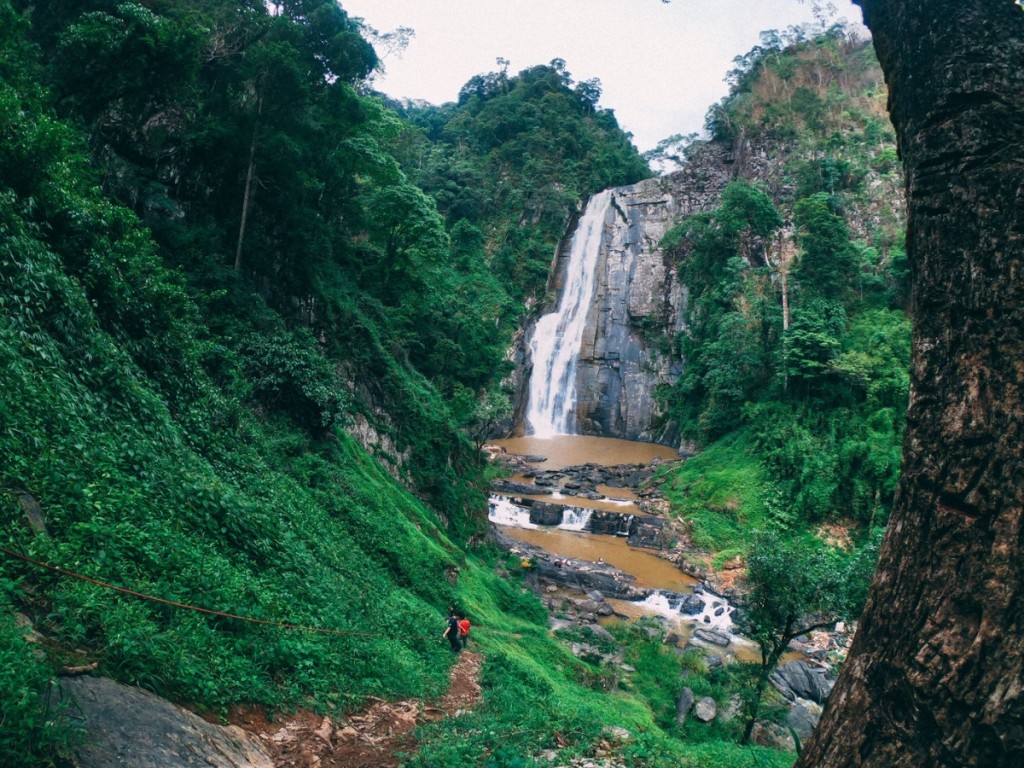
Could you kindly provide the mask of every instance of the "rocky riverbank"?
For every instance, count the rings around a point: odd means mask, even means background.
[[[539,595],[548,611],[551,631],[563,638],[574,655],[600,670],[596,677],[602,687],[627,685],[632,668],[623,662],[623,654],[614,636],[599,622],[608,617],[628,620],[610,601],[623,600],[667,608],[682,620],[694,623],[683,637],[676,624],[664,615],[654,615],[639,626],[652,637],[679,653],[698,651],[707,671],[729,662],[737,645],[753,648],[753,643],[741,637],[742,609],[729,604],[739,599],[733,591],[729,600],[711,590],[707,583],[697,586],[691,594],[638,587],[633,576],[608,564],[557,556],[514,538],[492,526],[492,536],[499,547],[517,556],[523,566],[526,583]],[[761,744],[794,748],[793,733],[802,740],[807,737],[817,723],[837,674],[836,662],[842,658],[852,634],[841,624],[836,632],[816,632],[791,643],[791,653],[801,655],[778,667],[770,680],[786,709],[785,727],[777,723],[758,723],[754,736]],[[694,696],[692,688],[684,686],[677,702],[677,721],[682,725],[690,716],[702,722],[735,717],[739,709],[738,699],[725,707],[716,707],[714,699]],[[710,623],[725,614],[731,619],[726,630]]]

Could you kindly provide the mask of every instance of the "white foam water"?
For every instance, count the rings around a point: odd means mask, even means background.
[[[654,592],[644,600],[636,603],[646,611],[675,620],[686,622],[732,635],[734,625],[731,616],[735,609],[723,598],[706,591],[698,589],[694,592],[703,602],[702,611],[692,615],[680,612],[678,604],[674,606],[667,595],[659,591]]]
[[[585,530],[593,514],[593,509],[574,507],[564,507],[562,521],[558,527],[565,530],[576,531],[581,531]]]
[[[520,527],[518,528],[537,529],[537,525],[530,522],[530,514],[528,509],[515,504],[507,496],[493,495],[489,499],[489,509],[488,520],[498,525]]]

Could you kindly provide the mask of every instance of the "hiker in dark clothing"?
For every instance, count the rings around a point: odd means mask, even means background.
[[[448,638],[452,651],[458,653],[462,648],[462,643],[460,637],[460,630],[457,615],[452,611],[447,618],[447,626],[442,636]]]

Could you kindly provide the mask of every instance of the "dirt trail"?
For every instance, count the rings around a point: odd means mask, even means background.
[[[273,755],[276,768],[398,768],[395,751],[411,751],[416,747],[412,732],[417,725],[458,715],[475,707],[481,698],[479,678],[482,655],[464,651],[452,670],[448,692],[435,705],[416,700],[390,702],[371,698],[372,705],[338,723],[307,711],[280,717],[272,723],[268,721],[264,712],[257,708],[239,708],[231,713],[231,722],[257,735]]]

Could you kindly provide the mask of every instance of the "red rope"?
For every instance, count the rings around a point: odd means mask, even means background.
[[[142,599],[174,607],[220,617],[233,619],[250,623],[325,634],[373,637],[384,636],[371,633],[341,630],[301,625],[290,623],[252,618],[192,605],[162,598],[115,585],[43,562],[0,546],[0,551],[12,557],[53,572],[88,583]]]

